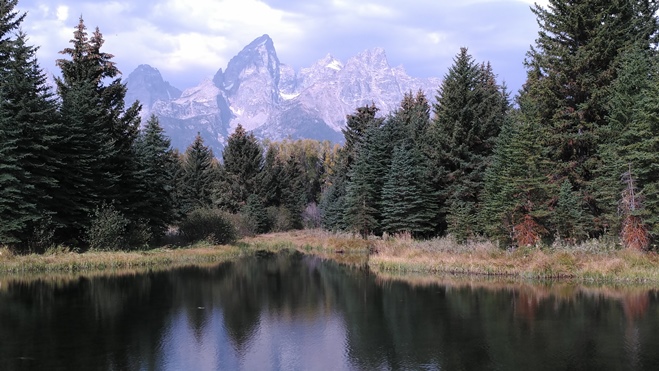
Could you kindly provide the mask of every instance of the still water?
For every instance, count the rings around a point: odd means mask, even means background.
[[[392,369],[465,370],[659,370],[659,299],[656,291],[641,288],[587,287],[563,283],[511,284],[494,281],[469,282],[466,278],[446,278],[436,281],[420,279],[404,282],[376,277],[365,269],[348,267],[295,253],[255,257],[211,267],[186,268],[163,272],[127,273],[120,275],[88,278],[54,277],[39,279],[0,279],[0,370],[387,370]]]

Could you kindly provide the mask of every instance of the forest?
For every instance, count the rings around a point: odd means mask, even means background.
[[[26,15],[16,10],[18,0],[0,0],[0,244],[19,252],[42,252],[54,246],[104,250],[139,249],[160,244],[183,244],[204,240],[215,243],[233,242],[239,236],[304,228],[319,228],[356,233],[364,237],[406,235],[421,239],[452,235],[459,241],[482,239],[497,241],[502,248],[557,243],[574,244],[591,239],[613,240],[628,249],[654,250],[659,236],[659,109],[658,6],[654,1],[550,0],[548,7],[533,6],[540,30],[524,62],[528,80],[513,98],[487,61],[475,61],[467,48],[460,48],[439,87],[434,105],[422,92],[408,92],[395,112],[382,115],[374,104],[356,108],[346,119],[343,145],[307,140],[261,141],[238,125],[221,154],[214,154],[199,137],[182,153],[172,148],[155,115],[142,124],[139,102],[125,106],[126,88],[111,54],[103,50],[104,38],[99,29],[89,32],[82,17],[56,63],[61,73],[52,92],[36,57],[37,46],[30,45],[20,26]]]

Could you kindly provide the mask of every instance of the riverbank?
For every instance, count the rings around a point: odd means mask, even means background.
[[[275,252],[287,249],[292,249],[353,266],[367,266],[372,272],[383,277],[397,276],[444,275],[448,274],[487,277],[501,277],[516,280],[558,279],[592,283],[647,284],[659,287],[659,255],[653,252],[648,253],[621,249],[595,241],[576,246],[556,246],[549,248],[521,248],[513,250],[504,250],[488,242],[478,242],[459,244],[447,237],[425,241],[416,241],[408,237],[363,239],[357,236],[318,230],[305,230],[282,233],[272,233],[242,239],[235,245],[218,245],[198,244],[185,248],[159,248],[145,251],[125,252],[94,251],[82,253],[55,251],[48,254],[13,255],[7,249],[0,249],[0,275],[107,272],[111,273],[123,270],[166,269],[182,266],[219,263],[254,254],[260,249]]]
[[[467,275],[508,277],[515,279],[565,279],[581,282],[616,283],[649,283],[659,286],[659,254],[620,249],[598,241],[592,241],[576,246],[555,246],[548,248],[520,248],[513,250],[503,250],[489,242],[474,242],[460,245],[450,238],[441,238],[425,241],[416,241],[408,237],[381,239],[374,238],[365,240],[355,236],[319,231],[296,231],[286,233],[262,235],[242,240],[246,244],[263,248],[270,246],[287,246],[340,261],[355,261],[368,265],[371,271],[380,275],[456,274]],[[362,261],[354,256],[367,254],[368,258]]]
[[[159,248],[142,251],[92,251],[81,253],[66,251],[54,251],[44,254],[14,255],[6,249],[0,249],[0,274],[7,275],[95,272],[110,272],[134,269],[159,269],[190,265],[197,265],[211,263],[219,263],[240,257],[246,253],[245,249],[238,246],[221,245],[213,246],[206,244],[197,244],[187,248]]]

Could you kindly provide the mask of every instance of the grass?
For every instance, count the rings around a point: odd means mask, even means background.
[[[115,272],[138,269],[163,269],[179,266],[217,263],[256,253],[259,249],[274,252],[292,249],[350,265],[367,267],[380,277],[458,274],[473,277],[500,277],[516,280],[558,279],[579,282],[615,284],[634,284],[645,283],[655,287],[659,286],[659,255],[655,253],[621,249],[611,242],[591,240],[576,246],[556,244],[545,248],[533,247],[504,250],[489,241],[476,241],[460,244],[450,237],[421,241],[414,240],[408,235],[392,237],[363,239],[356,235],[315,230],[305,230],[282,233],[272,233],[242,239],[235,245],[213,245],[202,243],[185,248],[175,249],[163,248],[134,252],[108,252],[92,251],[81,253],[72,252],[65,248],[55,248],[42,255],[14,255],[7,249],[0,248],[0,275],[93,272]]]
[[[102,271],[116,271],[139,268],[159,268],[221,262],[244,255],[246,251],[244,246],[212,246],[208,244],[197,244],[188,248],[182,249],[159,248],[145,251],[125,252],[91,251],[79,253],[63,248],[52,249],[44,254],[15,255],[5,248],[0,248],[0,274],[21,274],[68,273]]]
[[[272,244],[286,244],[303,252],[310,253],[342,262],[346,260],[366,265],[377,275],[459,274],[463,275],[520,279],[556,279],[595,283],[649,283],[659,286],[659,255],[655,253],[621,249],[611,242],[593,240],[574,246],[556,244],[546,248],[532,247],[504,250],[489,241],[477,241],[461,244],[450,237],[446,237],[423,241],[417,241],[406,235],[389,238],[370,238],[365,240],[353,235],[314,230],[263,235],[243,240],[247,244],[253,244],[263,247]]]

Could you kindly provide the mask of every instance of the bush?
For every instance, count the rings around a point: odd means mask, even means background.
[[[235,228],[231,222],[231,218],[227,213],[217,209],[202,208],[193,210],[187,214],[183,221],[179,225],[179,232],[182,238],[188,243],[192,243],[204,240],[213,244],[225,244],[234,242],[237,236]]]
[[[99,250],[119,250],[125,247],[125,235],[129,221],[124,217],[122,213],[116,210],[113,205],[104,205],[97,207],[91,217],[91,224],[87,231],[86,238],[90,249]]]
[[[140,219],[136,222],[130,224],[127,230],[127,237],[128,245],[133,249],[141,250],[142,249],[148,249],[150,244],[154,239],[154,235],[152,229],[149,225],[147,220]]]
[[[270,229],[270,222],[265,208],[262,203],[256,195],[253,194],[248,197],[246,204],[243,208],[241,213],[245,216],[251,228],[251,234],[258,234],[267,233]]]
[[[54,238],[56,227],[50,215],[45,215],[40,218],[33,228],[27,242],[29,250],[33,252],[43,252],[55,246]]]
[[[267,211],[268,219],[270,222],[272,232],[280,232],[287,231],[293,229],[293,219],[290,210],[283,206],[276,207],[268,207],[266,211]]]
[[[313,203],[308,204],[302,214],[302,220],[304,228],[309,229],[316,229],[321,227],[322,222],[322,218],[320,210],[316,203],[312,202]]]
[[[255,230],[256,228],[253,223],[247,215],[243,212],[237,214],[233,214],[227,213],[226,215],[229,219],[233,226],[236,232],[237,238],[250,237],[255,235]]]

